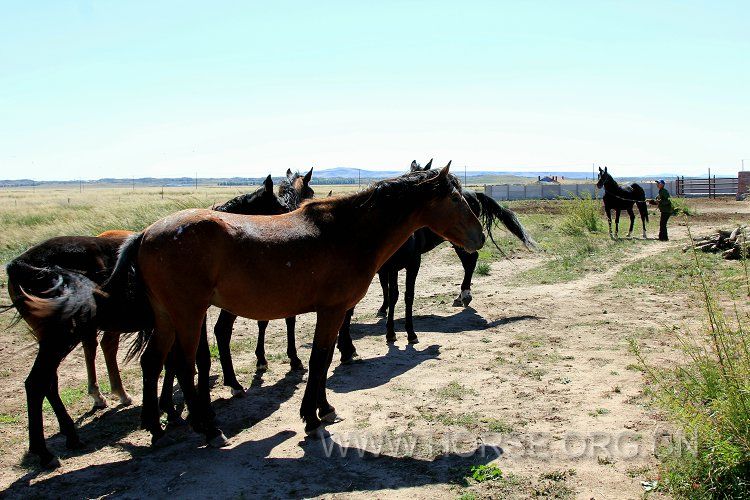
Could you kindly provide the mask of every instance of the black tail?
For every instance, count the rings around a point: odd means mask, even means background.
[[[48,325],[53,324],[60,328],[76,329],[88,325],[92,327],[97,308],[96,297],[96,283],[79,273],[56,266],[39,268],[17,259],[10,262],[6,268],[8,276],[8,288],[12,301],[11,306],[2,306],[0,313],[15,308],[18,314],[11,324],[17,324],[23,317],[32,327],[32,334],[39,340]]]
[[[137,257],[143,238],[143,233],[138,233],[128,237],[120,247],[119,252],[118,259],[110,276],[100,287],[101,291],[107,295],[125,294],[131,298],[135,296],[136,292],[135,287],[138,285],[137,280],[138,275],[137,270]]]
[[[645,201],[645,192],[639,184],[635,183],[631,185],[632,191],[635,196],[636,204],[640,214],[643,219],[647,222],[649,221],[648,210],[647,205]]]
[[[151,336],[154,329],[140,330],[130,345],[127,352],[125,357],[124,362],[127,363],[141,355],[145,349]]]
[[[495,241],[492,232],[492,228],[496,220],[500,220],[510,232],[520,239],[528,249],[533,250],[537,249],[536,244],[532,238],[526,231],[514,212],[500,205],[492,198],[479,192],[475,194],[481,206],[480,218],[491,240],[498,250],[502,251]]]

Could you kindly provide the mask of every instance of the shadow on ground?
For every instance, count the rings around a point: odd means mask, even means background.
[[[241,497],[245,496],[302,497],[354,491],[373,491],[457,482],[470,471],[471,466],[491,462],[503,452],[499,449],[481,446],[439,454],[429,459],[373,453],[357,446],[343,445],[333,439],[298,441],[299,455],[295,458],[270,457],[275,447],[291,439],[299,439],[293,431],[282,431],[260,441],[246,441],[233,448],[219,450],[207,448],[166,452],[158,450],[147,457],[91,466],[41,479],[32,487],[28,487],[28,478],[22,478],[5,491],[6,498],[26,498],[30,496],[79,497],[115,497],[124,498],[147,497]]]

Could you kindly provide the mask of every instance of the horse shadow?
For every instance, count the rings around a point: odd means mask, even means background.
[[[199,448],[187,453],[172,453],[169,457],[155,455],[139,459],[135,458],[103,464],[99,464],[39,479],[32,487],[22,478],[10,486],[4,493],[5,498],[26,498],[30,496],[125,497],[197,497],[204,496],[227,497],[249,496],[288,497],[305,497],[361,491],[366,492],[444,484],[460,483],[469,474],[472,466],[487,464],[503,454],[500,447],[471,444],[471,449],[461,450],[459,446],[443,444],[438,454],[430,453],[434,458],[421,458],[389,450],[382,453],[374,453],[346,434],[336,441],[330,437],[320,440],[306,438],[297,443],[302,456],[292,457],[271,457],[273,449],[298,435],[294,431],[284,430],[258,441],[247,441],[228,449]],[[370,442],[375,442],[378,436],[369,436]],[[133,480],[135,475],[149,480]]]
[[[353,364],[340,364],[334,368],[333,372],[328,379],[327,388],[336,393],[345,393],[374,388],[385,384],[427,360],[439,359],[440,350],[438,345],[432,345],[420,350],[409,344],[402,351],[394,344],[388,344],[388,351],[385,355],[367,359]]]
[[[417,334],[422,332],[458,333],[470,330],[482,330],[526,320],[540,320],[539,316],[527,314],[503,317],[494,320],[488,321],[472,307],[465,307],[454,313],[447,316],[432,314],[416,314],[412,316]],[[385,335],[385,319],[380,318],[377,322],[372,324],[364,323],[352,324],[350,333],[353,340],[360,339],[364,337],[381,335]],[[395,327],[397,332],[404,331],[404,318],[394,320]]]

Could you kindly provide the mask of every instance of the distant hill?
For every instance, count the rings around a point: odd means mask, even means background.
[[[157,187],[190,187],[195,185],[197,179],[190,177],[162,178],[145,177],[143,178],[107,178],[83,181],[76,180],[66,181],[35,181],[30,179],[0,180],[0,187],[21,187],[42,186],[46,187],[79,185],[95,187],[111,186],[115,187],[144,186]],[[506,171],[476,170],[464,172],[461,167],[454,167],[453,173],[462,179],[466,176],[467,183],[476,184],[526,183],[536,181],[538,177],[556,176],[563,180],[591,180],[592,172],[544,171]],[[314,170],[313,184],[368,184],[376,180],[390,178],[403,174],[406,170],[389,170],[385,171],[360,169],[347,167],[338,167],[334,168]],[[199,178],[198,183],[202,186],[212,185],[229,186],[259,185],[266,176],[262,177]],[[669,180],[677,175],[669,173],[627,177],[617,177],[618,180],[627,181],[664,178]],[[274,182],[277,183],[283,178],[274,176]]]

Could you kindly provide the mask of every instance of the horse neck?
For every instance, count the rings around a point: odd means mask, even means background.
[[[605,191],[615,191],[619,189],[619,184],[611,177],[610,177],[606,179],[604,183],[604,187]]]
[[[356,257],[358,261],[366,259],[374,272],[382,266],[389,257],[395,253],[416,230],[427,225],[423,209],[427,200],[422,195],[406,196],[395,200],[381,199],[367,204],[366,192],[364,196],[358,196],[353,199],[344,199],[339,203],[335,201],[321,206],[328,206],[327,225],[341,237],[357,248]],[[302,210],[308,210],[311,205],[306,205]]]
[[[424,228],[418,230],[414,235],[417,236],[418,252],[422,254],[429,252],[445,241],[445,239],[425,226]]]

